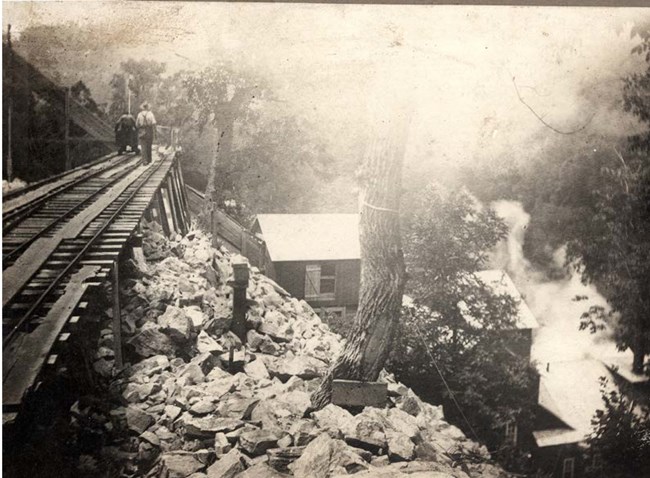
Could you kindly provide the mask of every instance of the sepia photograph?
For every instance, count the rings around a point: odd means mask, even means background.
[[[106,1],[3,1],[2,6],[2,324],[2,475],[8,478],[329,478],[650,478],[650,8],[635,6],[583,6],[389,3]]]

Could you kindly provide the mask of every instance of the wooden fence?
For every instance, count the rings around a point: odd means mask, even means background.
[[[212,212],[210,228],[215,246],[223,244],[227,248],[242,255],[248,259],[250,264],[260,269],[261,273],[272,274],[273,268],[271,261],[266,248],[265,242],[224,212],[215,208]],[[203,193],[186,184],[187,196],[190,210],[195,216],[202,210],[205,198]]]

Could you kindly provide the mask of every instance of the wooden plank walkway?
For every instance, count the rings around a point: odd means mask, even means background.
[[[147,167],[141,166],[108,190],[101,198],[75,216],[60,230],[52,237],[46,237],[38,239],[23,253],[13,265],[3,271],[3,307],[7,305],[42,266],[63,240],[77,237],[80,233],[114,201],[139,177],[143,174]]]
[[[94,277],[100,270],[100,266],[83,266],[81,270],[74,274],[65,288],[64,294],[57,300],[40,326],[30,333],[23,333],[8,347],[3,350],[3,409],[14,408],[21,404],[24,394],[35,381],[44,365],[57,338],[85,293],[87,288],[86,280]]]
[[[148,208],[155,208],[154,214],[169,220],[166,227],[166,234],[186,231],[188,218],[183,199],[179,197],[182,180],[179,176],[179,161],[174,151],[167,151],[160,156],[155,151],[153,165],[138,167],[120,179],[98,199],[59,227],[52,236],[36,240],[15,263],[3,272],[3,290],[12,300],[3,299],[3,326],[12,327],[11,318],[32,317],[31,310],[36,315],[27,322],[29,327],[12,328],[13,333],[5,338],[5,347],[3,352],[3,423],[12,421],[25,396],[36,382],[48,359],[56,358],[52,348],[69,337],[70,332],[76,328],[81,315],[78,311],[84,304],[84,294],[90,285],[99,284],[115,274],[119,259]],[[53,280],[63,277],[60,283],[53,289]],[[162,209],[163,195],[168,209]],[[35,300],[40,300],[41,305],[33,305]],[[49,295],[43,294],[50,289]]]

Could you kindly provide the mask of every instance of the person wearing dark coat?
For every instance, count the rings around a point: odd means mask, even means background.
[[[124,113],[118,120],[115,126],[116,143],[118,147],[118,155],[126,152],[128,146],[130,146],[132,152],[139,153],[138,142],[138,138],[135,119],[130,113]]]

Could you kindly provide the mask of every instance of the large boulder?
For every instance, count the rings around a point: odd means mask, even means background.
[[[139,362],[131,367],[130,372],[132,376],[137,375],[143,375],[151,377],[151,376],[159,374],[163,371],[169,369],[170,363],[168,357],[165,355],[154,355]]]
[[[202,329],[197,338],[196,344],[197,348],[200,353],[210,353],[216,355],[218,355],[224,352],[223,347],[206,332]]]
[[[222,432],[226,433],[237,429],[243,426],[244,422],[240,420],[231,418],[226,418],[211,416],[200,417],[194,416],[186,412],[178,419],[184,428],[186,436],[195,437],[214,437],[216,433]]]
[[[297,390],[281,394],[274,398],[262,401],[252,410],[251,420],[262,423],[263,428],[273,431],[279,430],[288,431],[293,421],[303,418],[308,409],[312,406],[309,393]]]
[[[148,429],[155,421],[154,417],[136,406],[131,405],[126,408],[126,413],[125,413],[128,429],[135,434],[140,435]]]
[[[185,313],[183,309],[169,305],[163,314],[157,318],[158,323],[170,337],[174,341],[181,344],[185,344],[191,339],[193,331],[193,325],[191,320]]]
[[[249,419],[254,408],[260,400],[257,398],[249,397],[237,392],[229,394],[223,399],[219,400],[218,407],[218,412],[220,416],[244,420]]]
[[[262,322],[258,330],[262,334],[268,335],[276,341],[281,342],[289,342],[293,337],[293,331],[287,319],[283,314],[276,310],[271,310],[266,312],[262,320]]]
[[[185,478],[201,470],[205,469],[205,464],[200,461],[195,455],[194,453],[184,452],[173,452],[169,453],[166,453],[161,456],[161,474],[160,476],[168,478]]]
[[[206,314],[202,311],[200,307],[196,306],[183,307],[183,311],[188,318],[189,318],[193,325],[194,329],[200,329],[207,320]]]
[[[275,434],[269,431],[260,429],[247,432],[240,435],[239,440],[239,446],[251,456],[258,456],[263,454],[268,450],[277,446],[278,438]]]
[[[172,341],[169,336],[162,331],[162,327],[154,323],[147,322],[140,330],[137,334],[130,339],[127,343],[134,347],[136,353],[143,357],[150,357],[160,355],[165,355],[169,357],[176,357],[176,346]]]
[[[414,459],[415,449],[415,444],[406,434],[390,429],[385,431],[385,434],[387,442],[389,458],[393,461],[408,461]]]
[[[244,365],[244,372],[250,377],[257,380],[270,378],[270,376],[266,366],[262,360],[255,360]]]
[[[318,427],[329,434],[332,438],[340,438],[347,434],[351,434],[353,430],[351,426],[355,421],[354,416],[352,415],[346,410],[334,404],[328,404],[328,405],[312,414],[313,419]]]
[[[311,379],[323,376],[327,368],[327,364],[319,359],[305,355],[290,357],[284,357],[277,360],[269,367],[269,371],[272,376],[277,376],[280,380],[285,381],[294,376],[304,379]]]
[[[324,433],[311,442],[304,450],[301,456],[294,463],[289,466],[295,478],[326,478],[336,473],[353,473],[368,468],[369,465],[363,459],[341,440],[332,439],[328,434]]]
[[[238,449],[233,449],[213,464],[207,469],[207,474],[208,478],[233,478],[238,474],[245,470],[245,458]]]

